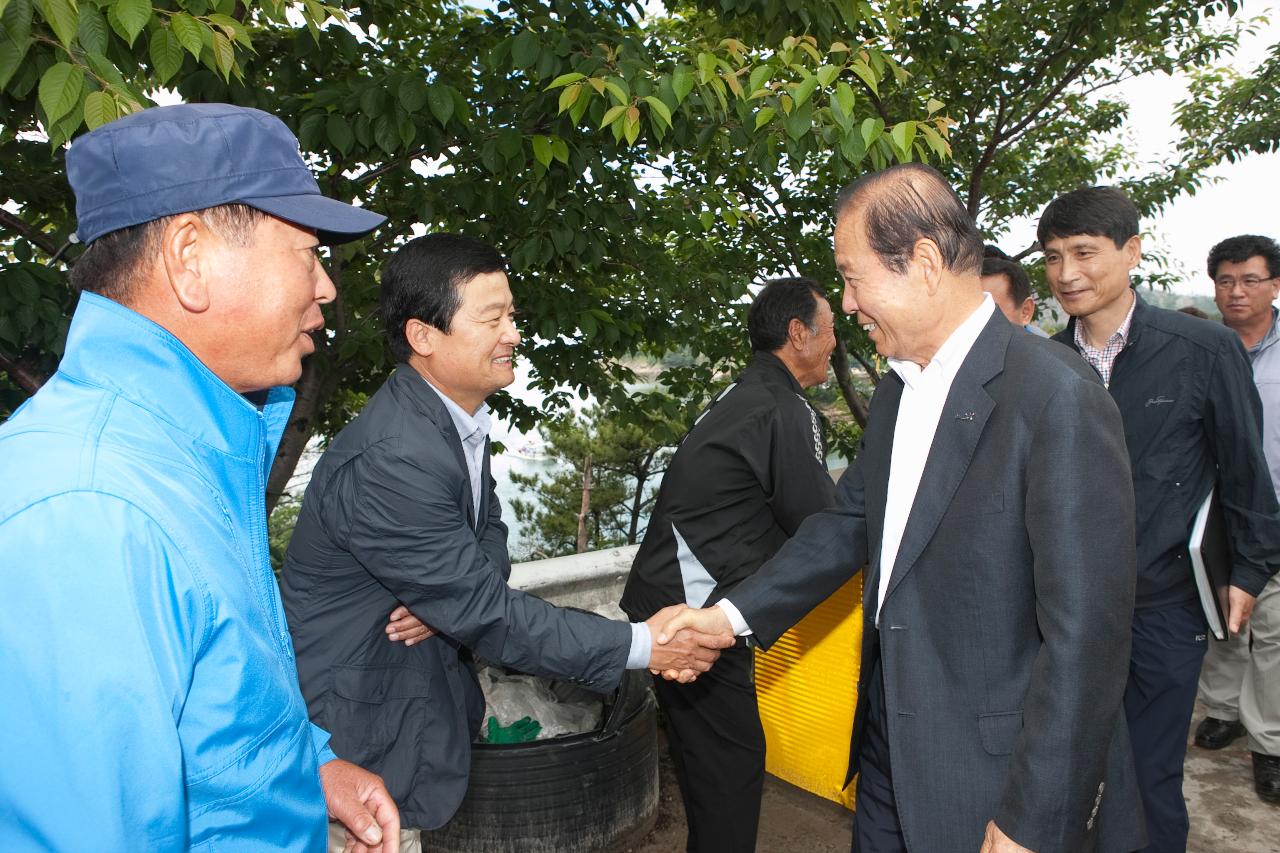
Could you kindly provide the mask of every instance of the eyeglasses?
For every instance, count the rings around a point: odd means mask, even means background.
[[[1254,290],[1264,283],[1276,279],[1277,275],[1263,278],[1249,276],[1238,279],[1227,277],[1217,279],[1214,283],[1217,289],[1225,291],[1230,291],[1238,284],[1246,290]]]

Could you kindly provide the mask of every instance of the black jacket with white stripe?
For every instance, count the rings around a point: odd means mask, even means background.
[[[826,468],[826,447],[819,418],[802,393],[803,389],[780,359],[770,353],[757,352],[744,372],[709,405],[682,440],[663,479],[652,517],[627,581],[620,607],[635,621],[644,620],[663,607],[682,602],[698,607],[717,601],[773,555],[809,515],[832,504],[835,488]]]

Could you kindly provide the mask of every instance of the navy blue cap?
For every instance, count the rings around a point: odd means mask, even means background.
[[[76,139],[66,155],[68,177],[76,198],[77,238],[86,245],[104,234],[164,217],[229,203],[241,203],[288,221],[315,230],[322,243],[342,243],[367,234],[386,220],[382,215],[322,196],[318,183],[299,153],[297,139],[281,120],[263,111],[225,104],[186,104],[150,108],[118,119]]]

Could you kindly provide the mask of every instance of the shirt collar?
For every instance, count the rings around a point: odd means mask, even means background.
[[[484,403],[474,415],[468,413],[454,401],[442,392],[424,377],[423,381],[437,394],[445,406],[460,436],[464,443],[478,443],[483,437],[488,435],[491,425],[490,408]]]
[[[1130,308],[1123,321],[1119,327],[1103,345],[1103,347],[1093,347],[1086,342],[1083,333],[1083,327],[1077,317],[1073,324],[1074,340],[1078,348],[1082,350],[1088,349],[1092,351],[1097,351],[1114,342],[1122,346],[1127,343],[1134,316],[1139,300],[1136,292],[1130,289],[1132,300]]]
[[[955,329],[923,370],[914,362],[889,358],[888,363],[908,387],[913,389],[923,377],[936,375],[948,382],[956,373],[994,312],[995,306],[990,294],[984,293],[982,302],[960,326]]]
[[[1272,309],[1273,323],[1262,339],[1249,350],[1249,354],[1253,356],[1274,345],[1280,337],[1280,312],[1274,306]]]

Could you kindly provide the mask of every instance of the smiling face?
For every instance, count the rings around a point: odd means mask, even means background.
[[[826,381],[829,361],[836,344],[833,311],[825,298],[820,298],[815,295],[816,308],[813,323],[813,330],[803,328],[803,338],[797,354],[795,368],[796,378],[802,387],[811,387]]]
[[[207,321],[218,333],[207,336],[199,357],[236,392],[245,393],[296,382],[302,374],[302,358],[316,349],[311,334],[325,325],[319,305],[332,301],[337,293],[316,253],[319,244],[314,232],[268,215],[259,221],[247,246],[224,240],[214,231],[207,232],[212,245],[208,269],[213,272]]]
[[[415,352],[409,362],[440,391],[471,414],[477,411],[488,396],[514,381],[513,353],[521,338],[514,321],[515,309],[507,277],[503,271],[477,274],[460,286],[461,304],[450,322],[448,334],[413,318],[406,323],[406,337]]]
[[[1095,235],[1076,235],[1069,237],[1050,237],[1043,246],[1046,278],[1055,297],[1067,313],[1074,317],[1089,317],[1117,305],[1117,300],[1125,298],[1130,287],[1130,273],[1138,264],[1141,258],[1140,237],[1133,236],[1118,248],[1110,237]]]
[[[1271,278],[1266,259],[1260,255],[1255,255],[1242,262],[1223,261],[1218,264],[1215,280],[1215,302],[1221,313],[1225,324],[1230,327],[1245,327],[1270,320],[1273,302],[1280,294],[1280,278]],[[1253,287],[1247,288],[1241,282],[1257,282]]]
[[[936,326],[938,318],[929,298],[928,287],[912,259],[901,275],[883,265],[867,240],[860,211],[853,209],[844,211],[837,221],[834,240],[836,266],[845,284],[842,305],[845,314],[854,315],[881,356],[924,364],[932,356],[930,330]]]

